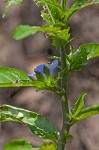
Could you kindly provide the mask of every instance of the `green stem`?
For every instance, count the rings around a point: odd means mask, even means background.
[[[61,80],[61,88],[63,92],[62,96],[61,97],[61,105],[62,109],[63,121],[62,129],[61,130],[59,139],[58,144],[58,150],[64,150],[64,149],[66,142],[66,137],[69,131],[69,126],[68,124],[69,120],[68,116],[69,112],[68,101],[67,86],[68,88],[68,74],[67,70],[64,72],[63,72]],[[66,52],[65,51],[65,47],[61,47],[60,52],[61,52],[60,57],[61,55],[61,68],[62,70],[66,68],[67,68],[66,62],[66,58],[65,56]]]
[[[66,10],[66,6],[67,0],[62,0],[61,5],[64,11]]]

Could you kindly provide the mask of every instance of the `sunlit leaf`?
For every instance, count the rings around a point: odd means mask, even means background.
[[[88,53],[86,49],[80,49],[74,50],[76,49],[71,48],[71,51],[69,55],[68,54],[69,58],[68,62],[70,67],[69,68],[70,71],[78,71],[88,64],[88,58],[87,60]]]
[[[6,105],[1,105],[0,108],[1,112],[0,110],[0,121],[2,122],[9,121],[13,121],[22,123],[27,125],[36,136],[37,134],[37,136],[49,139],[57,139],[58,132],[52,124],[53,123],[51,123],[46,119],[42,117],[36,113],[31,111],[19,108],[17,108],[12,106]]]
[[[5,144],[3,150],[35,150],[30,143],[22,139],[15,139],[17,140],[13,140]]]
[[[19,87],[28,86],[32,86],[37,88],[41,88],[40,89],[45,87],[45,84],[42,82],[34,80],[31,80],[29,76],[24,72],[20,70],[12,68],[4,67],[0,67],[0,87]]]
[[[99,105],[97,104],[98,105],[91,106],[81,110],[80,113],[76,114],[78,115],[72,116],[71,116],[73,120],[74,123],[76,123],[76,122],[84,119],[94,115],[99,114]]]
[[[81,94],[81,95],[75,103],[75,109],[72,110],[73,114],[73,116],[77,115],[77,113],[78,115],[81,110],[84,104],[84,98],[86,95],[85,91],[84,93]]]
[[[82,50],[86,50],[88,54],[87,57],[88,60],[93,59],[91,58],[99,57],[99,44],[84,44],[80,46],[79,49]]]
[[[17,40],[20,40],[27,37],[36,33],[40,30],[40,27],[39,26],[35,26],[23,25],[19,25],[21,26],[16,27],[13,32],[13,38]]]

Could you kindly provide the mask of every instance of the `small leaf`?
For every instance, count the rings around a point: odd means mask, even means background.
[[[14,106],[5,105],[1,105],[0,108],[1,112],[0,110],[0,122],[11,121],[19,122],[27,125],[31,130],[34,134],[40,137],[42,137],[48,139],[57,139],[58,132],[50,122],[46,119],[42,117],[36,113],[31,111],[19,108],[13,107]],[[21,113],[21,117],[20,115]]]
[[[99,57],[99,44],[84,44],[80,46],[79,49],[82,50],[86,50],[88,54],[87,57],[88,60],[96,57]]]
[[[99,0],[90,0],[92,1],[88,0],[74,0],[73,4],[72,4],[71,8],[66,11],[65,15],[68,21],[70,17],[76,12],[83,8],[90,6],[90,5],[99,3]]]
[[[70,65],[70,71],[78,71],[79,70],[88,64],[88,60],[87,59],[88,53],[86,49],[78,49],[76,50],[71,47],[71,51],[69,55],[67,56],[69,56],[69,60],[68,61]]]
[[[15,139],[17,140],[13,140],[8,143],[5,144],[3,150],[34,150],[31,144],[28,142],[22,139]]]
[[[18,4],[24,1],[22,0],[6,0],[5,2],[9,3],[8,4],[6,7],[6,9],[3,14],[3,17],[5,17],[10,8],[13,4]]]
[[[16,27],[13,32],[13,38],[16,40],[20,40],[27,37],[36,33],[40,30],[40,27],[38,26],[33,26],[25,25],[21,25],[17,27]]]
[[[72,116],[74,120],[75,124],[78,120],[79,121],[94,115],[99,114],[99,105],[93,105],[95,106],[91,106],[81,110],[80,113],[74,116]]]
[[[84,104],[84,98],[86,95],[85,91],[84,93],[82,93],[80,97],[78,99],[75,104],[75,109],[73,111],[73,116],[77,115],[77,113],[78,115],[81,110]]]

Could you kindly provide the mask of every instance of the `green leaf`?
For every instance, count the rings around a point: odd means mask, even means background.
[[[52,40],[53,44],[55,47],[59,47],[60,45],[64,45],[62,46],[66,45],[66,42],[67,44],[70,37],[70,32],[69,34],[70,28],[69,27],[66,29],[62,29],[64,30],[59,29],[59,27],[57,27],[55,28],[54,26],[53,30],[48,33],[49,36]]]
[[[8,143],[5,144],[3,150],[34,150],[34,149],[30,143],[22,139],[15,139],[17,140],[13,140]]]
[[[72,15],[73,14],[79,10],[88,6],[90,6],[90,5],[99,3],[99,0],[90,0],[92,1],[84,0],[74,0],[73,4],[72,4],[71,8],[66,11],[65,15],[67,18],[68,21],[69,19]]]
[[[87,54],[88,52],[87,59],[89,60],[96,57],[99,57],[99,44],[84,44],[79,47],[80,50],[86,50]]]
[[[16,40],[20,40],[27,37],[36,33],[40,30],[40,27],[38,26],[33,26],[25,25],[21,25],[17,27],[16,27],[13,32],[13,38]]]
[[[69,68],[70,71],[78,71],[79,70],[88,64],[88,58],[87,60],[88,53],[86,49],[78,49],[76,50],[71,47],[71,51],[69,55],[68,56],[69,58],[68,62],[70,67]]]
[[[14,121],[22,123],[27,125],[31,130],[34,134],[40,137],[41,137],[48,139],[57,139],[58,132],[50,122],[46,119],[42,117],[36,113],[31,111],[19,108],[13,107],[14,106],[5,105],[1,105],[0,108],[1,112],[0,110],[0,120],[1,122],[10,121]]]
[[[39,6],[43,6],[43,10],[41,11],[41,15],[43,18],[43,20],[47,21],[48,24],[53,24],[61,22],[62,19],[63,21],[64,15],[64,10],[63,9],[59,4],[57,0],[41,0],[43,1],[38,1],[36,4]]]
[[[35,87],[41,89],[45,87],[45,86],[44,82],[34,80],[30,79],[28,75],[24,72],[20,70],[12,68],[4,67],[0,67],[0,87],[19,87],[28,86]]]
[[[99,105],[93,105],[95,106],[91,106],[81,110],[80,113],[76,114],[78,115],[72,116],[71,116],[74,121],[75,124],[76,122],[84,119],[94,115],[99,114]]]
[[[75,109],[72,110],[73,116],[77,115],[77,113],[78,115],[81,110],[84,104],[84,99],[86,95],[85,91],[84,93],[82,93],[80,97],[78,99],[75,104]]]
[[[3,17],[5,17],[10,8],[13,4],[18,4],[24,1],[22,0],[6,0],[5,2],[9,3],[8,4],[6,7],[6,8],[3,14]]]

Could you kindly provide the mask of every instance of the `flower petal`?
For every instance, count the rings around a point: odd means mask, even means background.
[[[34,73],[30,74],[27,75],[29,76],[34,76],[35,78],[36,74]]]
[[[42,74],[43,77],[45,77],[44,68],[44,66],[48,68],[45,64],[40,64],[42,65],[38,65],[34,70],[36,72],[40,72],[38,73]]]
[[[58,65],[58,60],[54,60],[51,64],[49,68],[51,76],[53,74],[55,69]]]

